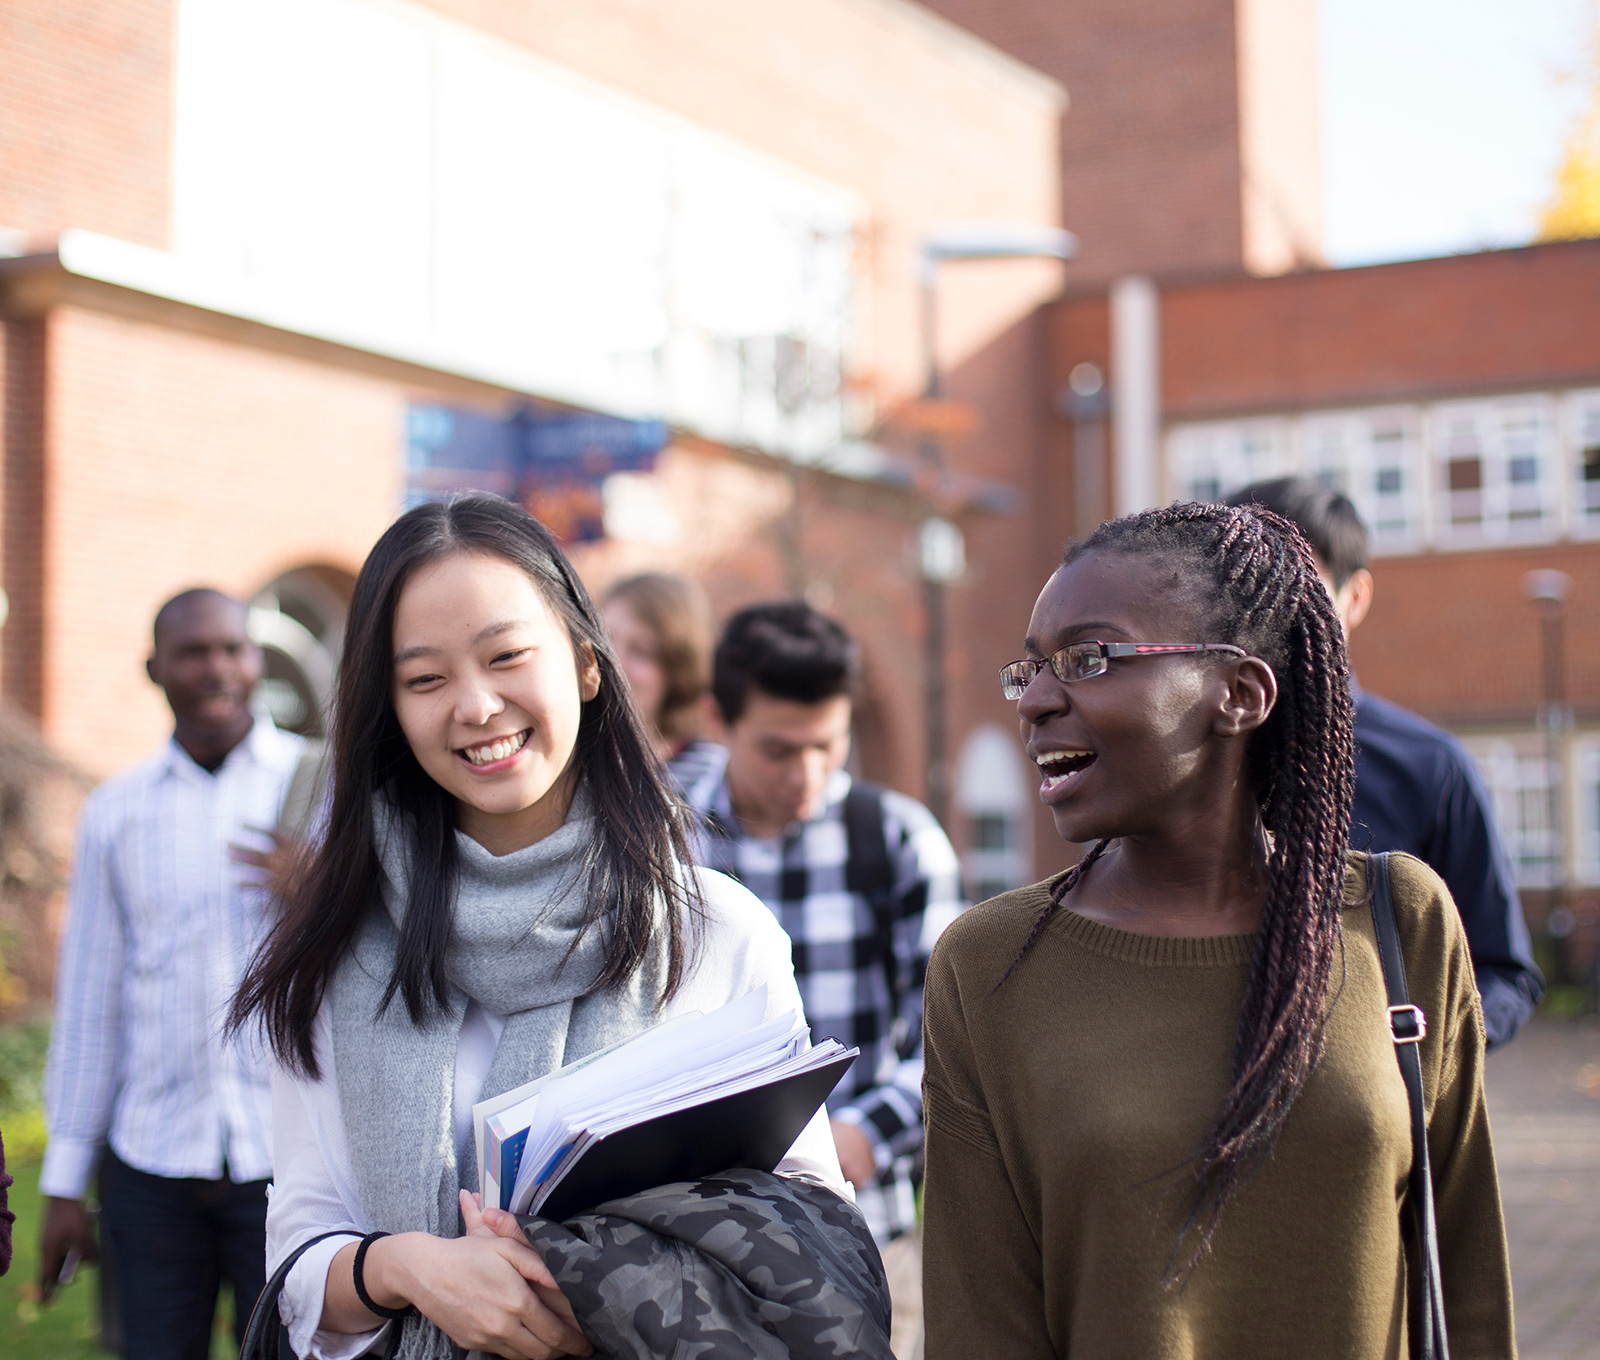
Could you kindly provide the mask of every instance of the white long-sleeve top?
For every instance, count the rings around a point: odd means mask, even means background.
[[[245,968],[268,923],[269,895],[227,854],[230,843],[263,844],[251,829],[274,827],[305,743],[261,718],[213,775],[202,768],[173,740],[156,756],[98,786],[82,812],[58,970],[55,1013],[44,1091],[49,1139],[39,1187],[46,1195],[82,1198],[101,1147],[108,1142],[124,1163],[157,1176],[219,1179],[225,1166],[233,1181],[266,1179],[271,1173],[269,1070],[265,1055],[250,1039],[224,1043],[221,1029]]]
[[[328,1011],[325,1006],[315,1022],[314,1037],[321,1073],[313,1082],[276,1067],[272,1079],[275,1172],[267,1223],[268,1275],[298,1245],[321,1233],[338,1230],[354,1238],[373,1230],[360,1202],[338,1092]],[[767,1019],[802,1007],[793,972],[790,941],[769,911],[745,888],[720,873],[696,870],[705,903],[705,926],[700,945],[681,989],[664,1008],[661,1019],[717,1008],[764,984],[767,988]],[[382,1338],[383,1328],[356,1335],[319,1330],[330,1262],[349,1239],[338,1237],[316,1244],[302,1256],[286,1280],[279,1308],[296,1355],[342,1360],[362,1354]],[[479,1100],[505,1021],[472,1005],[463,1021],[456,1054],[453,1103],[458,1157],[472,1156],[471,1106]],[[840,1170],[826,1112],[823,1108],[800,1135],[778,1170],[814,1176],[845,1197],[854,1198]]]

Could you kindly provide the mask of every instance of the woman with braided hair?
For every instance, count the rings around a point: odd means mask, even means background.
[[[1034,606],[1024,659],[1001,671],[1059,835],[1090,850],[1073,870],[973,908],[943,935],[930,964],[925,1007],[927,1143],[924,1258],[927,1358],[1280,1357],[1376,1360],[1405,1356],[1408,1267],[1401,1210],[1412,1157],[1407,1099],[1395,1056],[1366,886],[1365,857],[1347,853],[1353,774],[1352,706],[1343,634],[1305,543],[1288,523],[1258,508],[1179,504],[1109,522],[1071,549]],[[1462,929],[1442,882],[1420,861],[1395,856],[1391,883],[1412,998],[1428,1016],[1422,1059],[1450,1348],[1455,1358],[1514,1354],[1508,1262],[1482,1084],[1483,1022]]]

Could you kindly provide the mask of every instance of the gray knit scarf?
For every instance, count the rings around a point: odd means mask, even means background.
[[[604,964],[605,929],[582,930],[588,883],[582,859],[595,831],[591,802],[580,788],[563,827],[542,842],[498,858],[461,832],[456,834],[459,870],[446,972],[450,987],[448,1006],[421,1028],[413,1023],[401,997],[381,1008],[409,898],[411,840],[401,815],[380,798],[374,810],[382,874],[382,910],[374,907],[329,989],[334,1061],[343,1118],[362,1207],[374,1228],[390,1232],[423,1231],[448,1237],[462,1234],[458,1189],[478,1190],[475,1153],[458,1160],[453,1131],[454,1071],[458,1037],[469,997],[507,1021],[480,1098],[490,1098],[642,1030],[655,1021],[665,971],[665,948],[658,950],[625,988],[591,991]],[[461,1353],[433,1324],[417,1316],[406,1321],[398,1354],[405,1360],[447,1360]]]

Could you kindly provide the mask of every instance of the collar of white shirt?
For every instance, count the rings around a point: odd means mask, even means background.
[[[220,775],[226,769],[247,763],[270,769],[280,770],[292,764],[298,757],[304,743],[304,739],[278,729],[267,715],[258,713],[248,734],[228,755],[215,774]],[[178,742],[175,735],[170,738],[164,751],[165,764],[157,773],[157,777],[175,776],[180,778],[209,779],[215,776],[203,768]]]

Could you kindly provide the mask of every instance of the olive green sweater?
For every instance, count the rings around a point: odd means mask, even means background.
[[[1347,905],[1324,1056],[1293,1108],[1269,1161],[1226,1206],[1211,1252],[1180,1289],[1160,1283],[1177,1239],[1180,1169],[1197,1147],[1227,1090],[1237,1020],[1255,937],[1170,938],[1128,933],[1061,909],[1006,986],[990,995],[1055,885],[1049,881],[997,897],[960,917],[937,943],[926,985],[927,1174],[925,1196],[924,1283],[928,1360],[1063,1358],[1070,1360],[1379,1360],[1405,1357],[1406,1268],[1400,1212],[1411,1158],[1407,1099],[1386,1022],[1386,1001],[1369,908]],[[1463,930],[1443,883],[1420,861],[1396,855],[1391,875],[1412,1000],[1427,1013],[1421,1050],[1452,1360],[1514,1355],[1509,1267],[1483,1087],[1483,1023]],[[1363,894],[1364,857],[1352,857],[1350,901]]]

